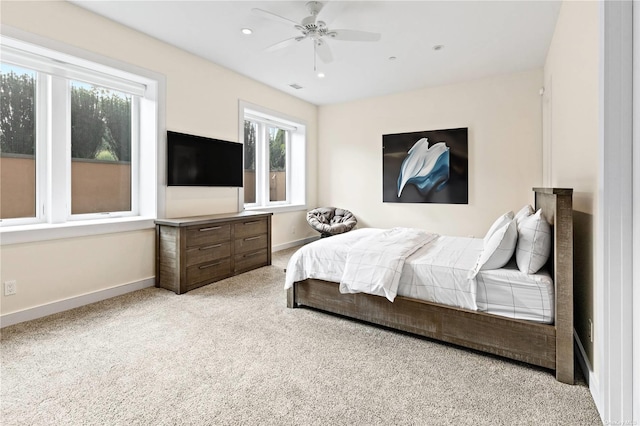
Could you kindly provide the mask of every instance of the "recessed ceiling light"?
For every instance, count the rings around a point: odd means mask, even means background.
[[[317,77],[321,79],[325,77],[325,74],[322,72],[318,72],[317,75]]]
[[[444,47],[444,45],[434,45],[433,48],[433,50],[438,51],[443,49]]]
[[[249,28],[244,28],[240,31],[245,35],[250,35],[254,32]]]

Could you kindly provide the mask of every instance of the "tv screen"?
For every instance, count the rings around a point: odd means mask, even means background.
[[[243,144],[169,131],[167,131],[168,186],[205,186],[238,187],[243,187]]]

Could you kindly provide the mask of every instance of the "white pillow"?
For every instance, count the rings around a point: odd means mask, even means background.
[[[552,241],[551,228],[542,214],[540,209],[534,214],[524,219],[520,222],[518,240],[516,251],[516,262],[519,270],[524,273],[529,274],[533,274],[537,272],[544,266],[548,259],[550,254]]]
[[[516,213],[514,217],[516,221],[517,229],[518,227],[519,230],[521,221],[526,218],[535,213],[531,205],[525,205]]]
[[[514,218],[514,212],[510,211],[497,218],[491,226],[483,239],[485,248],[487,245],[489,240],[494,233],[505,225],[510,223]]]
[[[498,269],[501,268],[509,262],[515,250],[518,237],[515,220],[512,219],[501,227],[495,230],[488,240],[473,269],[469,272],[468,277],[470,279],[474,278],[480,270]]]

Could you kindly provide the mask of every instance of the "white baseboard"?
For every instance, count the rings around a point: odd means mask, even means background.
[[[0,316],[0,328],[43,317],[76,308],[93,303],[108,299],[155,285],[155,276],[147,279],[79,296],[11,313]],[[320,237],[314,236],[290,242],[271,247],[274,252],[297,246],[300,246],[316,240]]]
[[[577,360],[584,377],[587,382],[591,394],[599,414],[600,414],[602,421],[603,406],[603,402],[601,398],[599,381],[593,370],[592,366],[591,366],[585,350],[577,333],[574,328],[574,338],[578,350],[576,354]]]
[[[147,279],[79,296],[47,304],[0,316],[0,328],[5,327],[19,323],[44,317],[50,315],[104,300],[149,287],[155,286],[155,276]]]
[[[302,239],[289,242],[277,245],[278,246],[272,246],[272,252],[275,252],[290,248],[292,247],[301,246],[314,241],[320,238],[319,236],[312,236],[314,237],[309,237]]]

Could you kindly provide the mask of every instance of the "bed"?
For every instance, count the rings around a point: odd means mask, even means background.
[[[550,256],[543,269],[532,278],[538,288],[532,292],[540,295],[540,309],[517,313],[510,308],[501,310],[502,303],[493,303],[483,294],[501,279],[509,281],[508,277],[514,267],[511,262],[497,271],[480,271],[477,276],[476,306],[468,304],[460,294],[456,296],[458,306],[419,299],[415,289],[401,290],[389,301],[387,297],[363,293],[341,293],[339,280],[327,274],[328,279],[309,278],[293,281],[287,291],[287,306],[291,308],[307,307],[403,331],[553,370],[558,381],[574,384],[573,303],[573,244],[572,189],[556,188],[534,188],[535,199],[534,210],[541,210],[544,218],[550,226],[552,240]],[[440,237],[438,244],[446,250],[475,253],[482,249],[472,239],[457,238],[455,243]],[[411,261],[402,265],[404,280],[416,280],[406,269],[423,267],[416,259],[429,256],[418,249],[412,253]],[[445,293],[438,301],[447,302]],[[461,249],[454,244],[469,245]],[[293,273],[289,264],[287,274]]]

